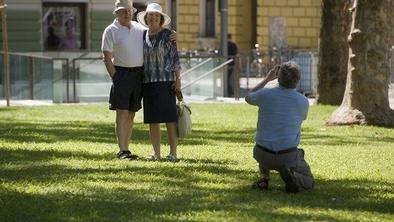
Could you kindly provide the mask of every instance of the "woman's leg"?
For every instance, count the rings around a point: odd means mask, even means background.
[[[160,123],[151,123],[150,126],[150,137],[151,141],[154,151],[154,155],[158,158],[160,158],[160,146],[161,140],[160,127]]]
[[[177,157],[177,144],[178,140],[177,135],[177,129],[175,121],[170,123],[166,123],[166,126],[169,140],[170,148],[170,154],[174,156],[175,157]]]

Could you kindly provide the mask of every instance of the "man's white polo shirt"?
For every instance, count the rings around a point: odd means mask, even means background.
[[[143,33],[146,28],[140,24],[134,21],[131,21],[130,28],[123,26],[115,19],[113,23],[106,28],[103,33],[102,40],[102,51],[107,51],[113,53],[113,62],[115,66],[130,67],[138,67],[143,66]]]

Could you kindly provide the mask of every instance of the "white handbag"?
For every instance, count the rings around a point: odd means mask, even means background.
[[[191,111],[190,107],[183,101],[183,97],[182,95],[178,97],[178,99],[180,98],[182,99],[178,101],[177,106],[177,117],[178,115],[177,127],[178,137],[184,137],[190,134],[191,134],[192,130]]]

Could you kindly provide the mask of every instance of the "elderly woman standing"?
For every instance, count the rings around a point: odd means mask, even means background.
[[[147,5],[146,11],[140,12],[137,16],[137,21],[150,29],[144,32],[144,42],[143,46],[144,60],[143,97],[144,119],[144,123],[149,123],[150,127],[150,137],[154,152],[150,159],[155,160],[160,159],[160,146],[161,140],[160,123],[166,123],[167,132],[170,145],[170,153],[166,158],[171,161],[177,161],[177,131],[176,124],[177,120],[176,105],[176,92],[180,91],[181,84],[180,77],[180,66],[176,44],[170,40],[170,35],[173,32],[163,27],[169,24],[171,20],[168,15],[162,12],[161,6],[155,2]]]

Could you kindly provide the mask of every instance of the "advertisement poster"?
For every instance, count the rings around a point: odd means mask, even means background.
[[[43,26],[44,46],[44,50],[51,51],[75,51],[81,49],[81,22],[80,7],[58,7],[54,6],[52,7],[43,7]]]
[[[288,46],[287,35],[287,31],[286,18],[284,17],[273,17],[271,18],[270,29],[270,48],[273,49],[279,49],[277,50],[286,49]]]

